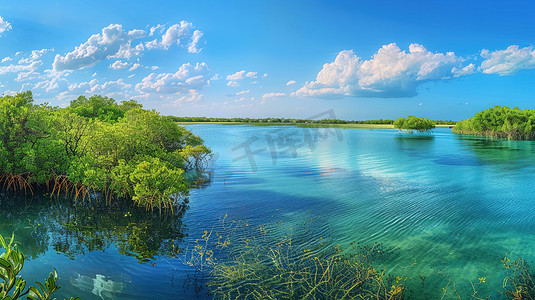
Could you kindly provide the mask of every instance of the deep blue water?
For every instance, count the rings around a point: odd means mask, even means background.
[[[225,214],[232,220],[247,220],[253,226],[264,224],[282,224],[274,229],[274,235],[285,236],[289,230],[303,235],[302,243],[323,239],[329,245],[348,247],[353,242],[364,244],[377,242],[394,249],[395,255],[382,263],[390,274],[406,277],[414,298],[439,298],[446,282],[439,272],[449,275],[463,296],[471,294],[470,280],[480,291],[477,295],[498,298],[505,272],[499,260],[507,254],[512,258],[522,257],[530,261],[535,258],[535,212],[533,204],[535,192],[535,142],[494,141],[453,135],[448,128],[440,128],[428,135],[408,135],[385,129],[304,129],[293,127],[267,127],[216,125],[192,125],[187,128],[202,137],[215,154],[212,181],[204,187],[192,191],[189,206],[184,213],[158,222],[157,216],[143,218],[140,212],[132,211],[133,217],[116,214],[94,222],[91,228],[65,226],[75,220],[97,218],[91,214],[79,216],[60,204],[1,206],[0,233],[7,236],[13,231],[30,258],[23,273],[31,280],[43,280],[55,266],[60,275],[62,288],[56,296],[79,295],[84,299],[188,299],[192,297],[207,298],[205,289],[196,292],[193,282],[186,280],[194,271],[183,263],[183,250],[208,229],[218,226]],[[422,296],[420,276],[425,276],[428,294]],[[144,262],[138,254],[149,251],[154,257]]]

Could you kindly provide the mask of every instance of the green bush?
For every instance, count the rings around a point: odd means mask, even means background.
[[[435,122],[431,120],[424,118],[420,118],[413,116],[409,116],[406,118],[402,117],[393,122],[394,127],[400,130],[406,130],[408,134],[416,131],[423,133],[423,132],[427,132],[434,128],[435,128]]]

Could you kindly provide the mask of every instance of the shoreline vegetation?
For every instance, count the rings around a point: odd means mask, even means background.
[[[77,200],[103,199],[110,205],[114,199],[123,198],[129,199],[139,206],[152,210],[173,209],[186,199],[191,185],[206,176],[204,168],[211,155],[210,149],[203,144],[203,140],[169,118],[154,111],[142,109],[142,105],[133,100],[116,103],[114,99],[96,95],[89,98],[81,96],[64,108],[52,107],[47,104],[35,105],[31,91],[0,97],[0,185],[4,191],[21,192],[33,194],[35,189],[45,190],[58,197],[62,194],[72,196]]]
[[[196,117],[178,117],[170,116],[177,124],[182,125],[212,124],[231,125],[267,126],[295,126],[301,128],[322,128],[326,127],[333,128],[346,128],[369,129],[395,129],[394,120],[366,120],[362,121],[331,119],[314,120],[300,119],[268,118],[259,119],[241,118],[218,118]],[[454,127],[457,121],[442,120],[433,121],[436,127]]]
[[[460,134],[464,134],[487,137],[488,138],[495,138],[513,140],[533,140],[535,137],[535,110],[528,109],[520,110],[517,106],[512,109],[506,106],[496,106],[477,113],[473,117],[463,121],[459,121],[453,129],[453,133]]]

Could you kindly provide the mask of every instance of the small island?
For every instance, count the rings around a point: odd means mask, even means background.
[[[426,133],[435,128],[435,122],[426,118],[421,118],[413,116],[409,116],[406,118],[402,117],[398,119],[393,123],[394,127],[401,131],[405,129],[407,133],[411,134],[415,131],[422,133]]]

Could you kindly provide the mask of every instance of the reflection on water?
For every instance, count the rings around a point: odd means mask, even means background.
[[[83,275],[77,273],[77,277],[70,278],[70,283],[81,290],[90,291],[94,295],[98,296],[102,299],[116,299],[117,294],[123,291],[124,284],[120,282],[115,282],[109,279],[106,279],[105,275],[98,274],[93,278]]]
[[[1,210],[4,217],[0,218],[0,233],[7,235],[2,229],[15,228],[18,240],[26,256],[34,258],[45,253],[50,245],[54,250],[67,256],[72,259],[91,251],[103,251],[113,245],[122,254],[134,257],[141,261],[146,261],[159,255],[172,255],[179,252],[179,242],[185,235],[181,219],[187,207],[182,207],[174,212],[168,212],[161,214],[157,212],[148,212],[143,209],[124,201],[118,202],[111,206],[97,203],[80,203],[74,204],[71,199],[51,199],[46,196],[24,197],[14,197],[5,195],[0,198]]]
[[[511,167],[528,167],[534,163],[535,145],[535,141],[511,141],[499,139],[490,139],[478,137],[460,136],[458,140],[462,148],[474,153],[478,159],[488,164],[492,164],[504,166],[508,165]]]

